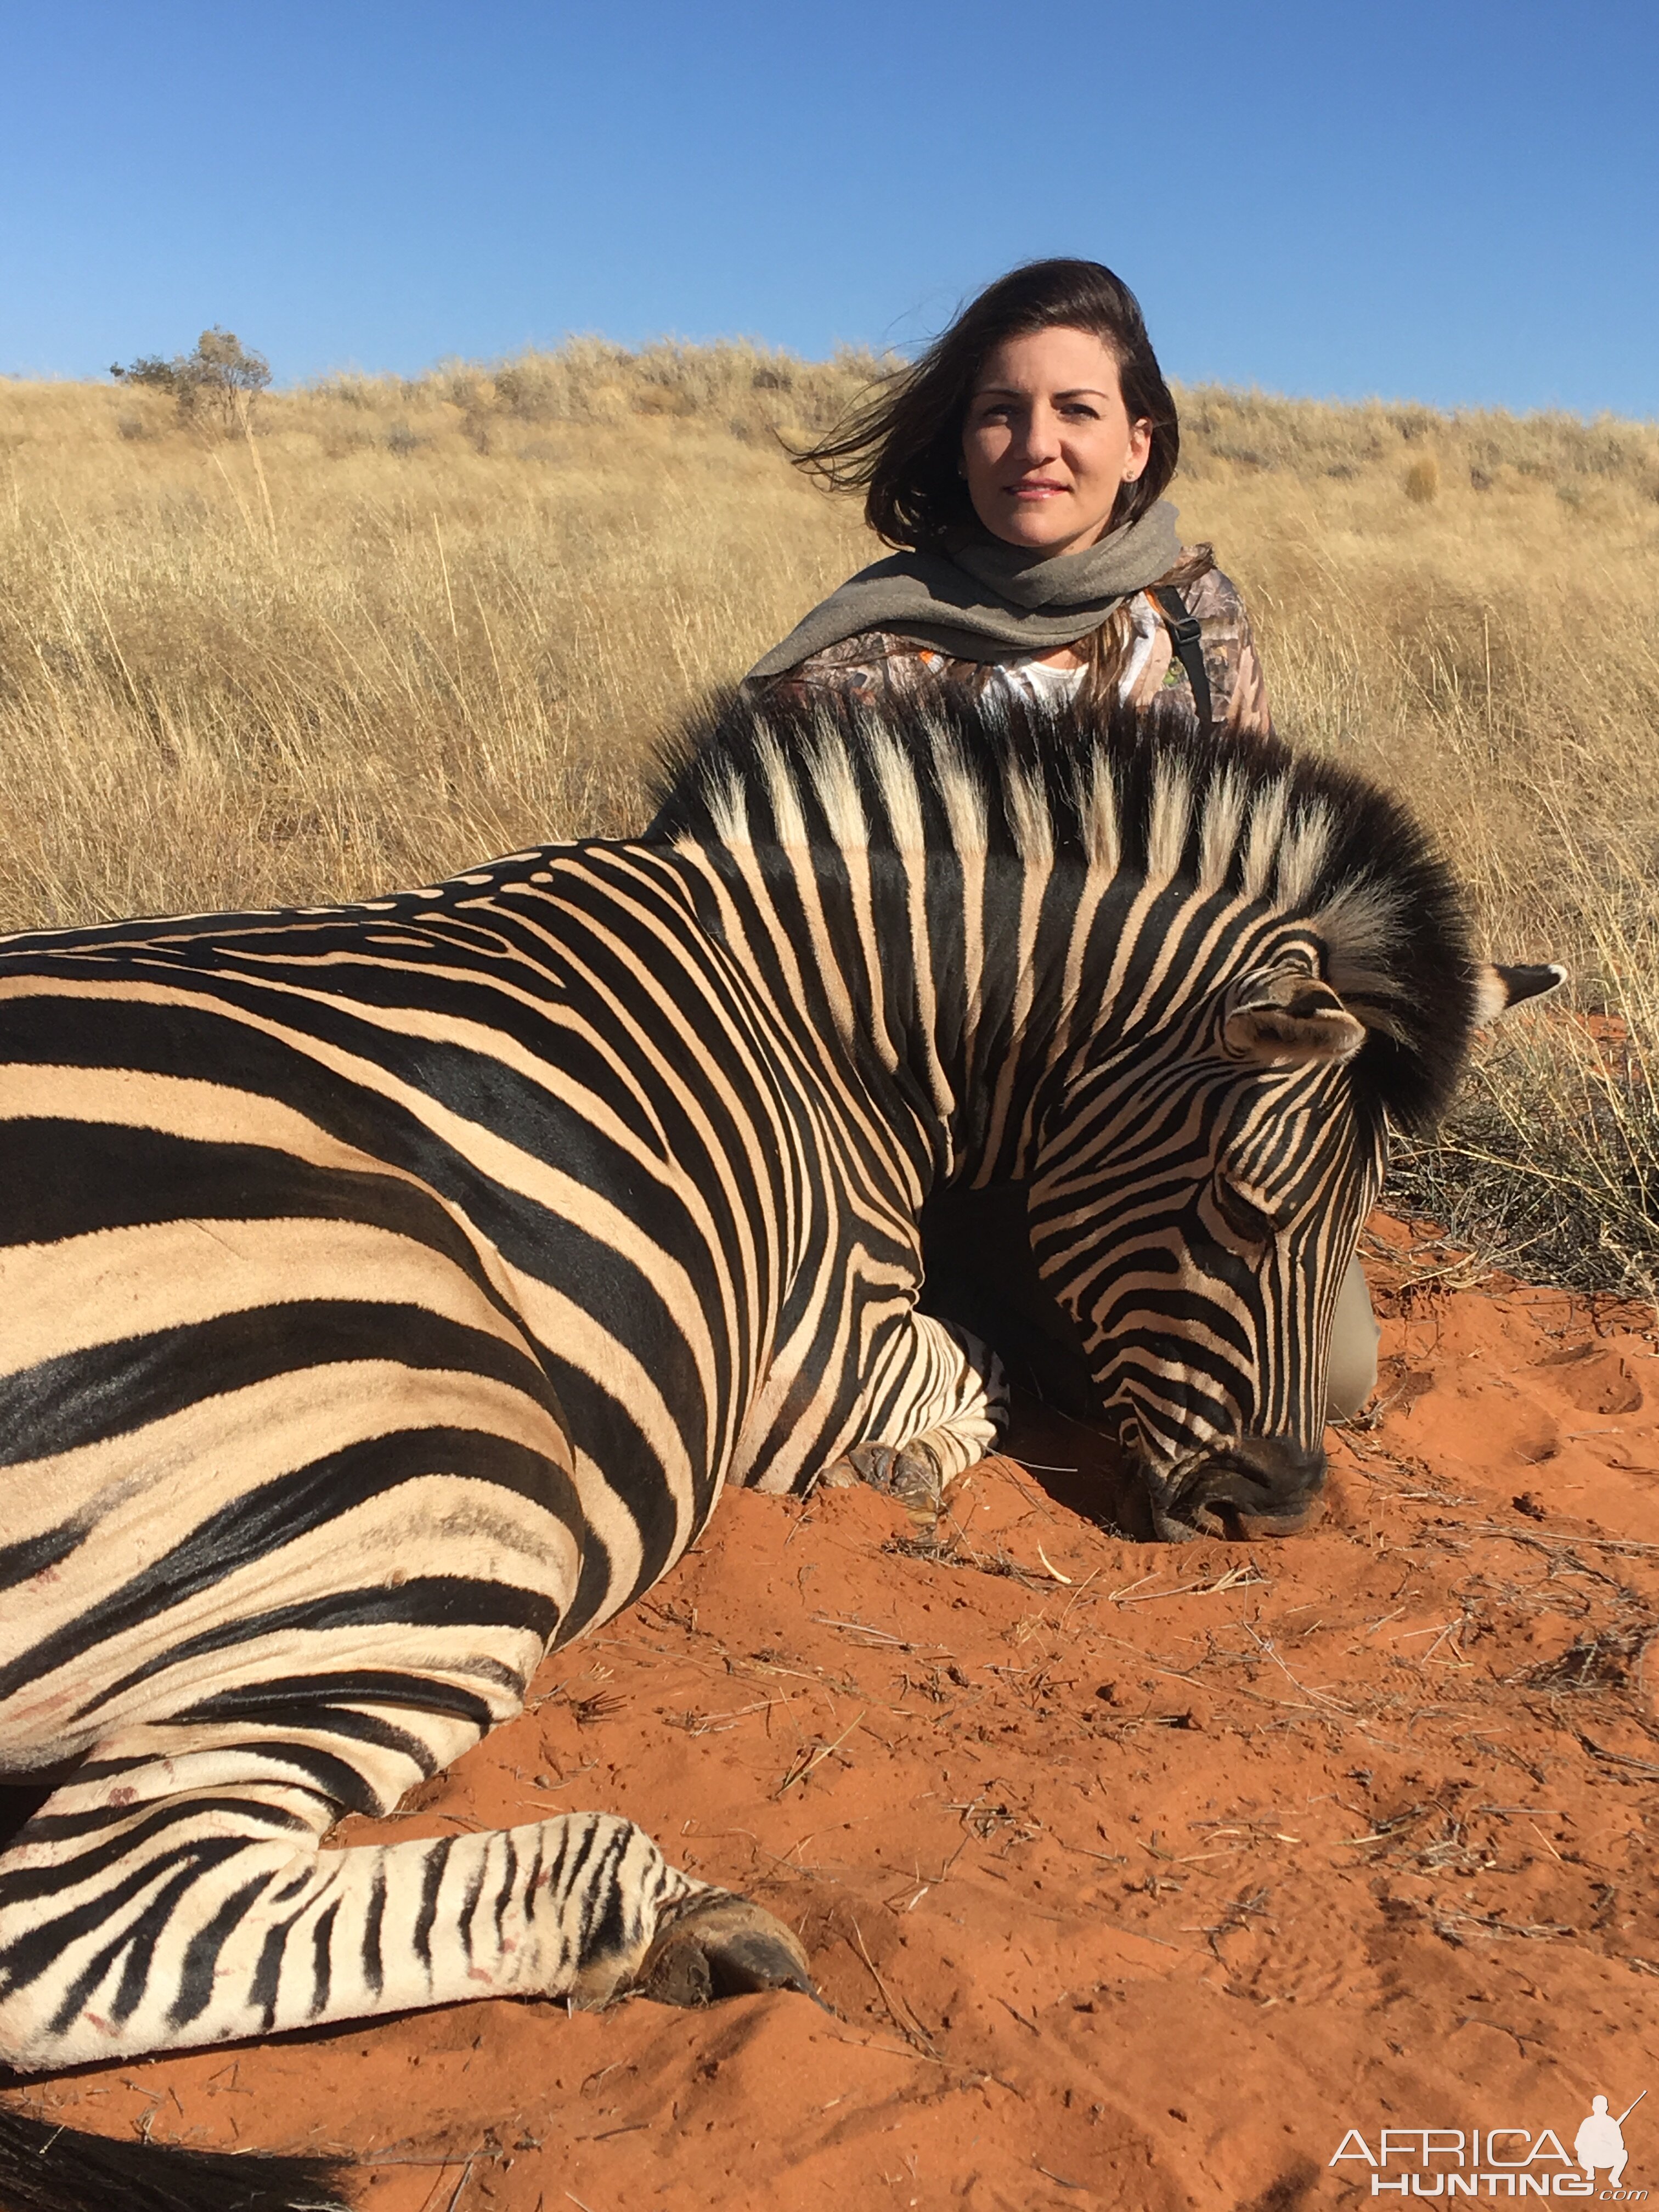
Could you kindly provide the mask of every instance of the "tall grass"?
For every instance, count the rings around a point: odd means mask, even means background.
[[[591,340],[486,367],[456,363],[416,380],[346,376],[264,398],[235,435],[185,420],[164,394],[126,388],[0,382],[0,928],[74,922],[117,914],[330,899],[434,877],[495,850],[629,824],[651,743],[708,684],[735,676],[872,548],[854,514],[791,472],[783,449],[825,428],[882,366],[860,355],[812,364],[752,346],[619,348]],[[1528,1272],[1651,1294],[1659,1246],[1659,1119],[1649,1085],[1659,1044],[1659,428],[1621,422],[1296,402],[1203,387],[1183,393],[1182,532],[1212,539],[1255,611],[1279,726],[1296,741],[1334,751],[1400,788],[1430,820],[1475,890],[1484,936],[1499,957],[1566,958],[1578,1013],[1528,1017],[1486,1049],[1442,1143],[1401,1163],[1407,1188]]]
[[[1202,390],[1185,395],[1187,522],[1213,536],[1256,611],[1277,719],[1285,735],[1337,752],[1400,789],[1431,824],[1475,893],[1485,943],[1498,958],[1565,960],[1574,975],[1569,1003],[1521,1016],[1479,1051],[1464,1095],[1437,1144],[1402,1153],[1394,1185],[1462,1237],[1525,1275],[1654,1298],[1659,1257],[1659,425],[1329,406]]]
[[[803,365],[743,347],[627,354],[593,343],[482,371],[458,368],[412,382],[354,378],[263,401],[241,436],[190,425],[164,395],[69,386],[0,386],[0,927],[120,913],[332,898],[444,871],[493,849],[625,823],[649,744],[697,692],[751,659],[857,556],[857,531],[783,465],[772,428],[803,434],[823,424],[874,364]]]

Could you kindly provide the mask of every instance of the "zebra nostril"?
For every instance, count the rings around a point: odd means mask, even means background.
[[[1235,1518],[1245,1535],[1293,1533],[1316,1516],[1327,1465],[1322,1448],[1303,1446],[1284,1437],[1244,1437],[1218,1443],[1203,1462],[1185,1475],[1172,1506],[1175,1516],[1194,1526],[1214,1525],[1217,1509]]]

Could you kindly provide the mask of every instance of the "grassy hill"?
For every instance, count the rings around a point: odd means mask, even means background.
[[[627,350],[587,340],[485,368],[459,363],[414,380],[347,377],[259,398],[241,430],[184,417],[167,394],[120,386],[0,384],[0,927],[65,923],[121,913],[326,899],[428,878],[514,846],[631,823],[650,742],[707,684],[735,676],[872,548],[855,515],[790,471],[783,446],[827,426],[881,366],[863,356],[812,364],[743,344]],[[1182,533],[1211,539],[1255,611],[1279,726],[1291,740],[1338,751],[1401,789],[1426,814],[1476,890],[1494,953],[1571,962],[1577,1006],[1599,1021],[1535,1020],[1486,1053],[1446,1143],[1408,1165],[1419,1196],[1524,1271],[1649,1292],[1659,1256],[1659,1115],[1648,1079],[1658,1022],[1659,426],[1299,402],[1205,387],[1183,392]]]

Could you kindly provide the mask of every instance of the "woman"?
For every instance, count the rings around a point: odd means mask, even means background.
[[[979,693],[1003,685],[1035,700],[1070,696],[1147,702],[1164,686],[1184,687],[1205,727],[1264,732],[1270,726],[1265,690],[1243,602],[1206,546],[1182,547],[1164,492],[1179,459],[1178,416],[1133,294],[1109,269],[1090,261],[1054,258],[1018,268],[981,293],[921,358],[830,437],[798,457],[798,464],[834,487],[862,489],[869,526],[896,552],[854,574],[751,670],[747,685],[759,698],[826,689],[879,700],[939,681]],[[1024,1231],[1023,1188],[1006,1188],[931,1200],[922,1219],[928,1305],[993,1341],[1014,1376],[1064,1410],[1087,1417],[1096,1403],[1080,1343],[1038,1280]],[[1357,1413],[1375,1385],[1376,1328],[1357,1261],[1339,1299],[1327,1389],[1334,1418]]]
[[[1266,730],[1268,708],[1241,597],[1203,546],[1182,549],[1164,493],[1180,451],[1176,411],[1132,293],[1097,263],[1053,259],[1014,270],[981,295],[920,359],[836,434],[799,457],[799,464],[835,486],[863,488],[870,526],[898,552],[855,574],[756,665],[748,680],[758,691],[827,686],[872,695],[938,679],[979,689],[1000,682],[1040,694],[1085,690],[1145,702],[1164,684],[1185,685],[1206,725]]]

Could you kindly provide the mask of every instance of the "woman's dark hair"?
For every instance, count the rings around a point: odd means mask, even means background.
[[[996,281],[969,303],[914,364],[896,374],[826,438],[795,457],[797,465],[836,489],[864,489],[866,520],[883,541],[911,550],[974,518],[960,465],[963,423],[977,379],[992,351],[1009,340],[1054,327],[1076,328],[1100,338],[1116,362],[1128,417],[1152,424],[1150,459],[1139,478],[1123,487],[1110,519],[1111,528],[1134,520],[1158,499],[1175,473],[1180,446],[1176,408],[1151,345],[1139,304],[1127,285],[1103,264],[1081,259],[1054,258],[1024,264]]]

